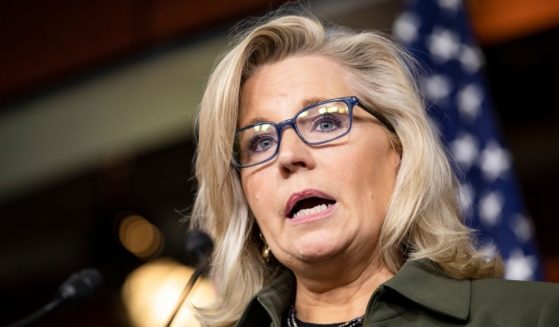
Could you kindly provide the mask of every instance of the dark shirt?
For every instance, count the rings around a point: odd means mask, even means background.
[[[448,277],[431,261],[423,259],[415,261],[408,261],[395,276],[380,286],[371,297],[364,316],[363,327],[418,326],[559,326],[559,284],[536,282],[508,281],[494,278],[482,279],[453,279]],[[285,315],[289,307],[293,303],[295,283],[291,272],[285,271],[250,302],[236,327],[260,327],[264,326],[281,327],[285,320]]]

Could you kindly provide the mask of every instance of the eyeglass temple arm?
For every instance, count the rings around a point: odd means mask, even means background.
[[[381,114],[375,110],[365,105],[360,101],[358,101],[358,105],[364,109],[366,111],[377,119],[391,131],[391,132],[396,134],[395,128],[389,120]]]

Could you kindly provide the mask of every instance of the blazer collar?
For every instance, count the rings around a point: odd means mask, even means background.
[[[428,259],[408,260],[397,273],[396,275],[382,285],[381,288],[389,288],[420,306],[428,310],[460,320],[467,321],[470,312],[471,284],[469,279],[461,280],[449,278],[438,266]],[[236,326],[268,325],[271,319],[273,326],[281,326],[281,316],[294,301],[295,279],[291,272],[286,269],[255,297]],[[374,301],[373,296],[370,301]]]
[[[449,278],[444,273],[438,266],[431,261],[426,259],[420,259],[418,260],[408,260],[394,277],[386,282],[384,285],[400,294],[406,298],[427,309],[435,312],[461,320],[467,320],[470,312],[471,286],[471,281],[467,279],[462,280]]]
[[[275,278],[252,299],[247,308],[235,326],[239,327],[244,326],[264,326],[268,325],[275,326],[282,326],[281,319],[282,315],[293,302],[295,290],[295,280],[293,274],[288,269],[283,269]]]

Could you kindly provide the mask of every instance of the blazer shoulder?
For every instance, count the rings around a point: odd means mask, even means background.
[[[472,288],[472,292],[486,296],[492,297],[502,295],[509,297],[514,296],[520,296],[524,298],[528,296],[536,296],[543,300],[546,294],[552,298],[555,296],[559,296],[559,284],[555,283],[543,282],[521,281],[515,281],[493,278],[487,279],[477,279],[471,281]]]
[[[513,324],[516,326],[523,326],[522,322],[529,323],[525,326],[559,326],[559,284],[543,282],[511,281],[499,279],[480,279],[471,281],[471,313],[475,316],[482,316],[486,314],[493,316],[508,317],[510,320],[520,324]]]

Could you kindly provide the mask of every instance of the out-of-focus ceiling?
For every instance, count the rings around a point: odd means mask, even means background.
[[[180,6],[174,1],[153,2],[154,11],[148,20],[156,26],[143,22],[149,29],[144,36],[135,36],[134,41],[142,45],[168,41],[118,64],[105,65],[94,73],[88,73],[51,90],[10,104],[0,111],[0,146],[3,158],[0,162],[0,203],[34,189],[107,162],[135,155],[187,137],[192,134],[193,120],[203,87],[216,58],[227,43],[227,27],[212,28],[212,32],[199,32],[210,22],[222,21],[224,17],[234,17],[240,11],[248,13],[267,4],[267,1],[246,0],[239,2],[239,7],[228,8],[226,12],[217,10],[211,18],[204,4],[200,9],[187,0]],[[401,1],[358,0],[340,1],[322,0],[308,3],[315,13],[337,22],[362,28],[373,28],[389,31],[393,19],[400,8]],[[205,20],[199,17],[193,22],[179,22],[176,11],[189,13],[184,17],[194,17],[198,11],[205,13]],[[58,62],[60,71],[66,71],[66,65],[78,65],[76,60]],[[121,30],[130,24],[129,18],[120,22],[111,22]],[[181,31],[186,35],[171,42],[173,35]],[[172,11],[169,23],[160,16]],[[71,45],[67,44],[60,52],[71,51]],[[124,44],[115,45],[113,50],[117,53]],[[93,12],[103,18],[103,11],[97,10]],[[107,43],[103,42],[96,45],[108,47]],[[53,31],[61,34],[61,27]],[[89,35],[95,27],[88,27]],[[132,5],[124,6],[128,11]],[[163,7],[166,2],[171,8]],[[148,10],[142,6],[138,10]],[[81,42],[77,48],[85,46]],[[77,10],[72,4],[68,7]]]

